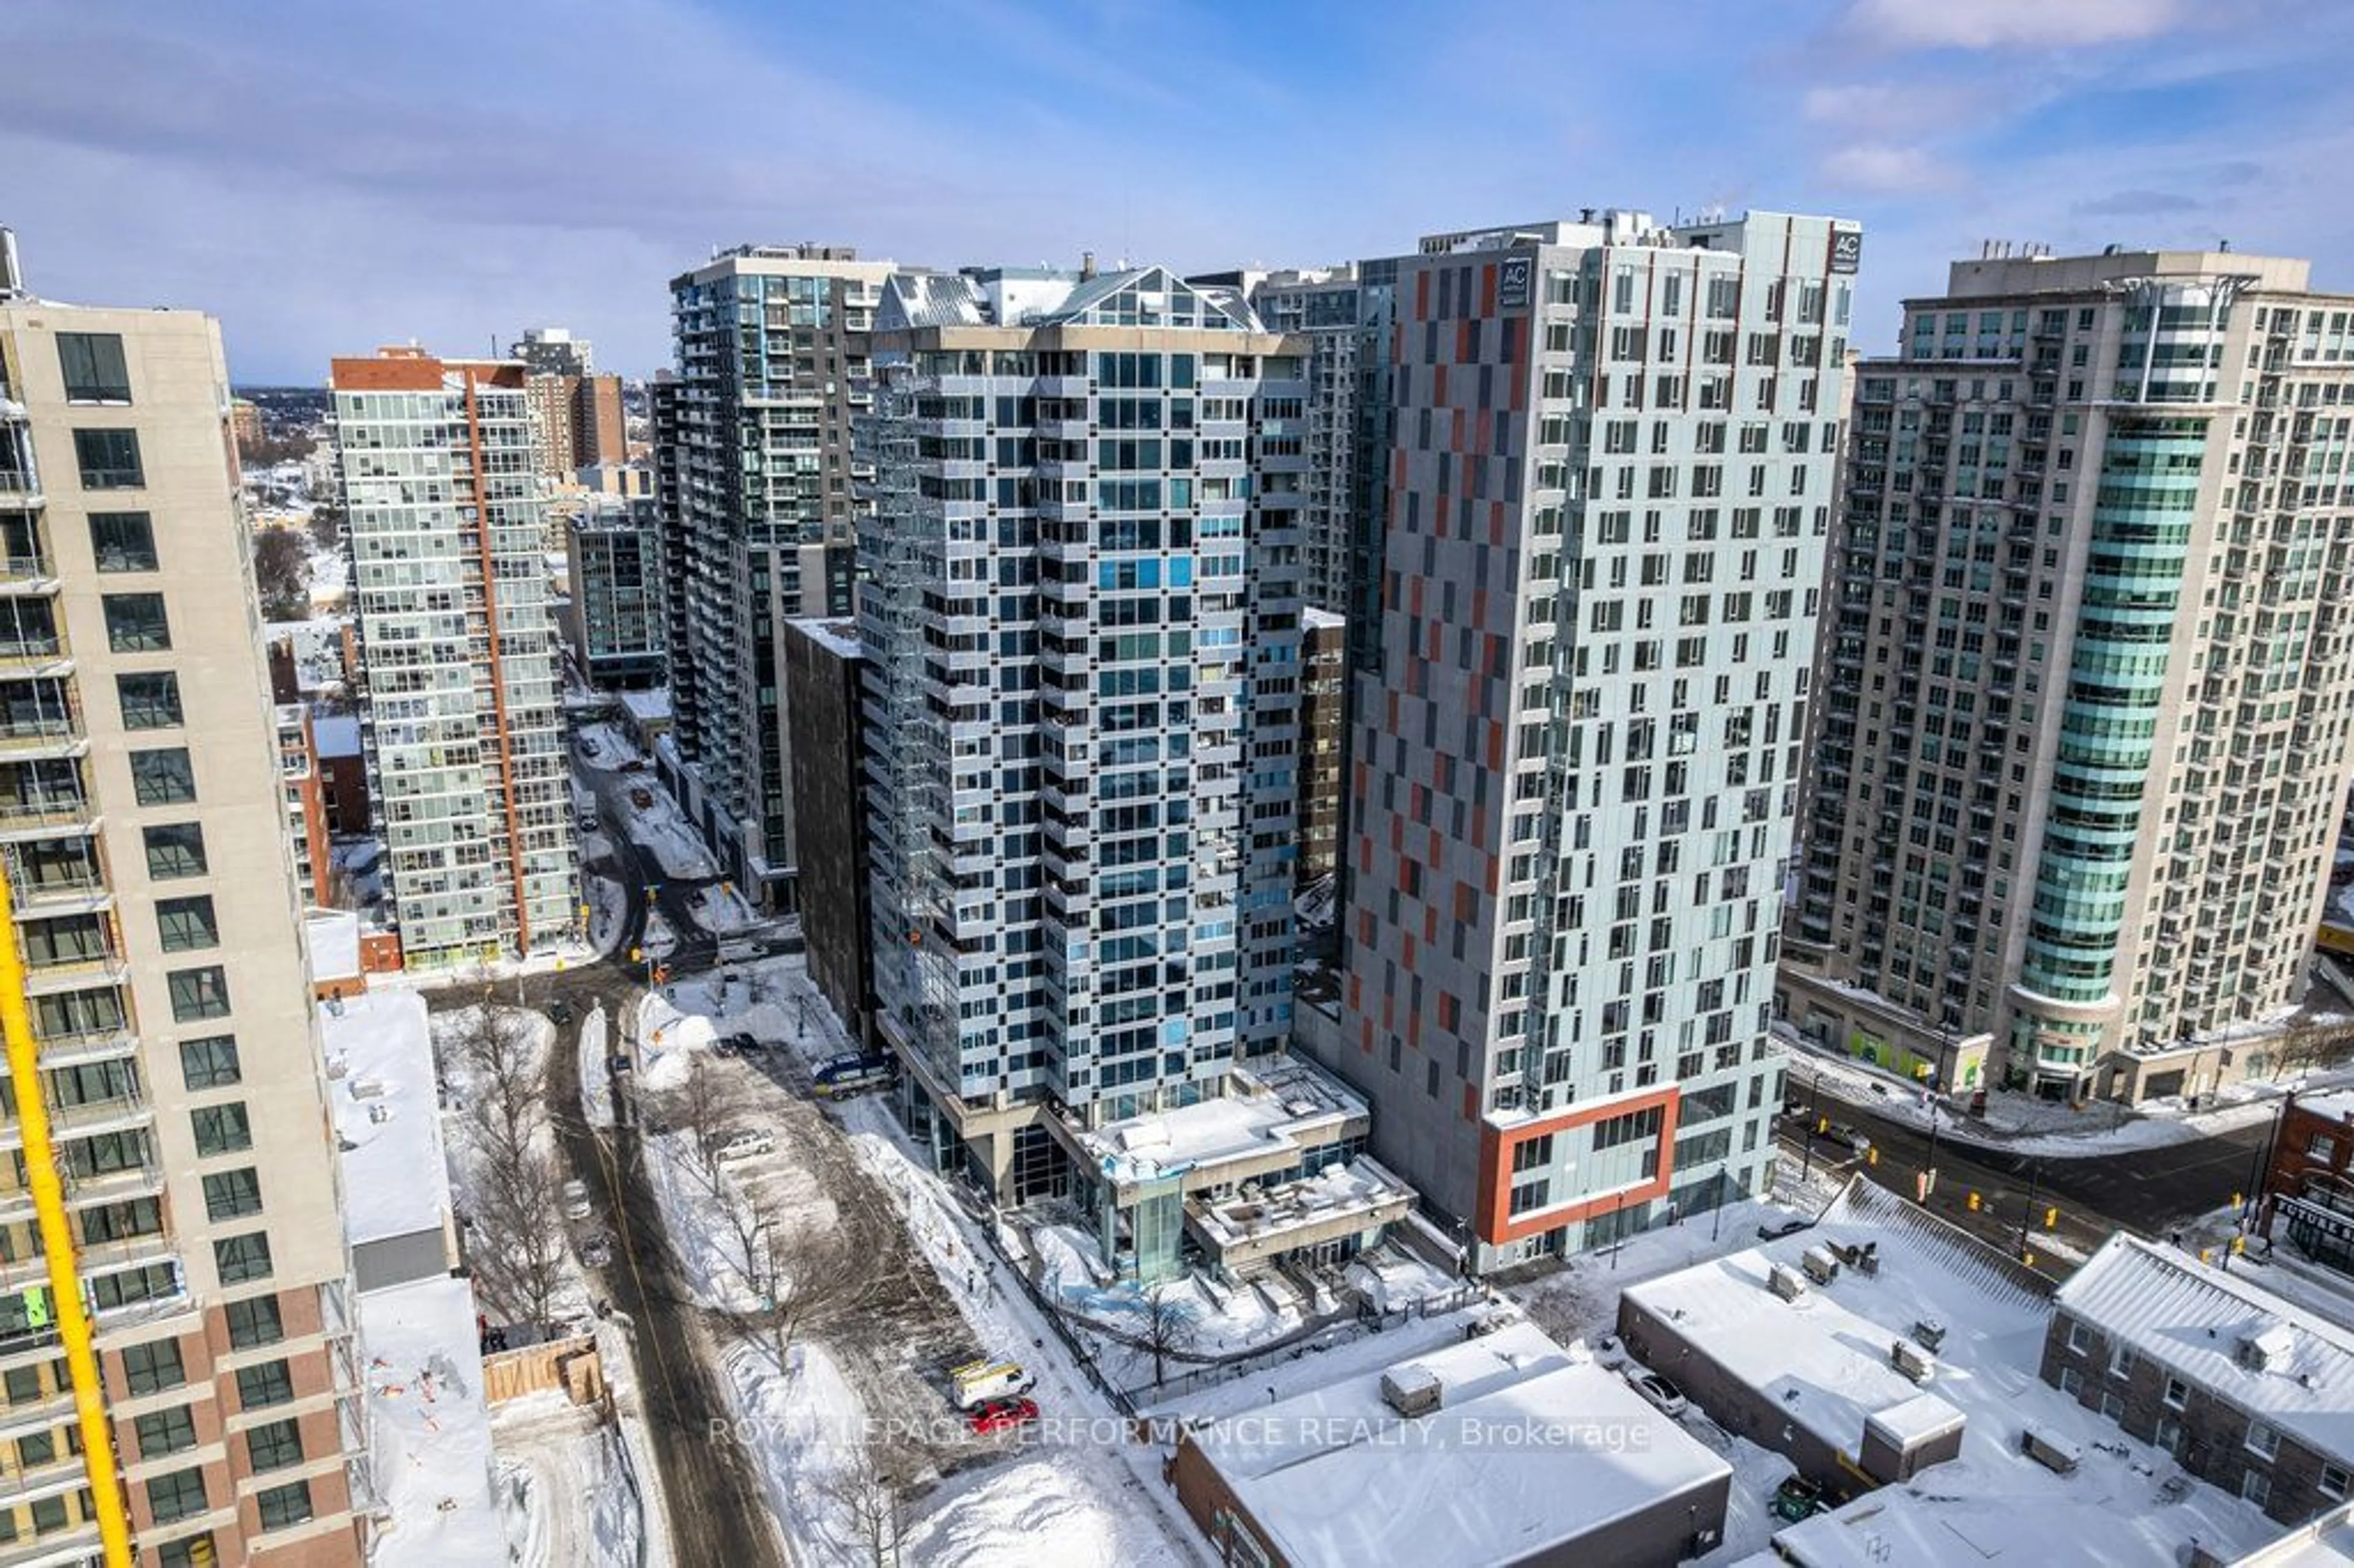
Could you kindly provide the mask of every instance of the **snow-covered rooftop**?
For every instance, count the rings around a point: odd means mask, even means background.
[[[354,1245],[441,1228],[450,1205],[448,1168],[441,1133],[427,1004],[421,994],[379,990],[325,1005],[323,1017],[323,1044],[331,1077],[331,1098],[345,1175],[346,1234]]]
[[[1358,1374],[1193,1431],[1189,1439],[1217,1469],[1247,1511],[1291,1563],[1494,1563],[1522,1560],[1691,1489],[1731,1477],[1726,1463],[1633,1393],[1619,1377],[1565,1350],[1526,1322],[1513,1322],[1488,1335],[1418,1354],[1403,1363],[1436,1378],[1444,1393],[1438,1411],[1409,1421],[1383,1399],[1380,1372]]]
[[[2065,1563],[2174,1565],[2194,1540],[2228,1557],[2279,1532],[2255,1506],[2190,1478],[2165,1453],[2140,1442],[2037,1375],[2052,1306],[1999,1256],[1935,1217],[1861,1180],[1851,1182],[1811,1230],[1630,1288],[1626,1295],[1674,1321],[1675,1331],[1854,1457],[1867,1418],[1903,1431],[1944,1416],[1919,1398],[1925,1393],[1967,1419],[1960,1455],[1774,1536],[1787,1560],[1818,1568]],[[1798,1304],[1785,1302],[1765,1285],[1773,1263],[1794,1268],[1808,1249],[1877,1244],[1877,1273],[1844,1267],[1828,1287],[1811,1281]],[[1887,1347],[1925,1319],[1943,1327],[1933,1383],[1920,1390],[1887,1366]],[[2057,1476],[2020,1450],[2028,1425],[2083,1451],[2075,1474]]]
[[[1210,1238],[1225,1247],[1247,1238],[1272,1235],[1306,1226],[1320,1226],[1345,1216],[1364,1215],[1369,1225],[1374,1216],[1390,1210],[1390,1217],[1417,1196],[1411,1185],[1369,1158],[1362,1156],[1344,1164],[1332,1166],[1313,1176],[1246,1197],[1241,1194],[1202,1202],[1191,1212],[1194,1221]]]
[[[2334,1460],[2354,1464],[2354,1335],[2236,1275],[2213,1268],[2183,1253],[2122,1234],[2113,1236],[2059,1290],[2060,1308],[2199,1386],[2211,1389]],[[2262,1371],[2243,1362],[2242,1341],[2257,1340],[2265,1351]]]
[[[484,1568],[511,1561],[494,1490],[492,1428],[483,1393],[476,1302],[469,1282],[461,1277],[436,1277],[365,1295],[359,1301],[359,1340],[366,1365],[372,1478],[388,1509],[389,1521],[368,1556],[371,1568]]]
[[[325,715],[314,713],[312,717],[312,728],[316,752],[323,758],[358,756],[361,751],[361,726],[357,716],[346,715]]]
[[[619,694],[620,702],[639,723],[667,722],[672,718],[672,702],[668,687],[655,687],[650,689],[624,691]]]
[[[813,617],[797,620],[790,623],[839,659],[853,660],[862,657],[862,647],[854,621],[847,619],[825,619]]]
[[[1314,607],[1303,607],[1301,613],[1303,628],[1309,630],[1328,630],[1346,627],[1346,618],[1340,614]]]
[[[2336,1088],[2317,1093],[2299,1093],[2294,1100],[2298,1110],[2327,1118],[2354,1118],[2354,1088]]]
[[[358,915],[351,911],[313,908],[305,912],[305,930],[310,975],[313,984],[354,979],[361,973],[361,927]]]
[[[1225,1094],[1173,1109],[1130,1118],[1077,1136],[1107,1173],[1119,1180],[1149,1180],[1181,1174],[1198,1167],[1278,1152],[1302,1144],[1304,1139],[1367,1115],[1365,1104],[1340,1083],[1301,1059],[1288,1056],[1234,1071]]]

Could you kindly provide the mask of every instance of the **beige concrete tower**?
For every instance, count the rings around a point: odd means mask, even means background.
[[[0,267],[0,832],[37,1054],[11,1087],[37,1081],[45,1118],[10,1092],[0,1113],[0,1564],[98,1561],[102,1498],[118,1483],[142,1563],[356,1563],[353,1488],[366,1479],[340,1204],[280,789],[277,747],[229,430],[230,394],[217,323],[188,311],[80,309],[32,299]],[[37,1245],[44,1231],[70,1241],[84,1308],[94,1325],[109,1453],[80,1439],[75,1312]]]

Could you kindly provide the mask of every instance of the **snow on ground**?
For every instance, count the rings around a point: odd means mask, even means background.
[[[642,1508],[631,1474],[648,1475],[652,1466],[624,1458],[622,1434],[552,1389],[525,1396],[501,1407],[492,1418],[502,1507],[517,1568],[637,1568],[646,1519],[661,1523],[659,1507]],[[649,1566],[670,1561],[658,1534],[644,1544]]]
[[[594,874],[585,877],[591,910],[589,943],[599,954],[609,954],[617,946],[627,928],[627,891],[619,882]]]
[[[2269,1247],[2262,1234],[2248,1234],[2243,1254],[2228,1253],[2233,1240],[2241,1235],[2240,1211],[2226,1205],[2190,1220],[2174,1233],[2186,1251],[2208,1255],[2218,1266],[2246,1274],[2257,1285],[2339,1326],[2354,1330],[2354,1279],[2304,1256],[2288,1238],[2285,1223],[2275,1221],[2275,1243]]]
[[[1086,1481],[1051,1456],[1042,1453],[1005,1467],[958,1476],[922,1500],[923,1513],[906,1533],[904,1560],[911,1563],[957,1564],[961,1568],[1121,1568],[1140,1559],[1130,1556],[1135,1532],[1108,1512]],[[1141,1561],[1182,1561],[1164,1552]]]
[[[1806,1100],[1818,1084],[1823,1096],[1870,1108],[1873,1113],[1925,1131],[1934,1113],[1942,1137],[2028,1155],[2069,1158],[2166,1147],[2197,1140],[2264,1121],[2274,1113],[2268,1097],[2296,1084],[2237,1086],[2220,1097],[2239,1101],[2216,1109],[2191,1114],[2164,1114],[2168,1102],[2153,1102],[2140,1113],[2098,1099],[2079,1111],[2020,1095],[1990,1093],[1988,1117],[1982,1120],[1958,1113],[1946,1101],[1932,1102],[1914,1086],[1851,1060],[1794,1047],[1788,1050],[1790,1094]]]
[[[648,957],[657,959],[666,959],[674,953],[678,946],[678,936],[669,922],[658,910],[649,910],[640,945],[642,952]]]
[[[583,726],[578,737],[578,754],[592,767],[610,770],[632,760],[641,759],[642,755],[624,731],[613,724],[601,722]]]
[[[696,925],[715,936],[726,936],[740,932],[758,923],[758,918],[740,895],[730,886],[715,885],[696,891],[690,900]]]
[[[718,871],[700,840],[665,792],[648,775],[631,788],[646,792],[652,803],[642,807],[626,794],[622,800],[627,815],[626,830],[631,839],[654,853],[665,875],[681,880],[703,880],[716,876]]]
[[[491,1422],[483,1399],[474,1297],[466,1279],[443,1276],[359,1297],[359,1340],[366,1365],[371,1473],[389,1510],[389,1526],[369,1558],[379,1568],[488,1568],[509,1561],[508,1544],[493,1484]]]
[[[1734,1472],[1723,1539],[1718,1547],[1694,1561],[1697,1568],[1728,1568],[1755,1554],[1770,1551],[1771,1536],[1784,1525],[1771,1511],[1771,1499],[1783,1480],[1796,1472],[1790,1460],[1747,1439],[1725,1432],[1703,1414],[1693,1411],[1681,1422],[1689,1434],[1712,1449],[1732,1467]]]
[[[708,1016],[682,1012],[680,1007],[659,992],[648,992],[639,1000],[634,1033],[637,1048],[638,1084],[641,1089],[657,1092],[682,1086],[692,1069],[691,1057],[708,1051],[717,1033]]]
[[[591,1126],[602,1128],[615,1126],[616,1115],[607,1065],[610,1053],[608,1018],[600,1002],[581,1020],[577,1044],[578,1072],[582,1091],[584,1114]]]
[[[866,1430],[867,1414],[860,1396],[822,1345],[803,1340],[791,1348],[789,1371],[780,1376],[773,1358],[756,1347],[741,1343],[726,1351],[723,1380],[739,1416],[735,1434],[754,1450],[754,1466],[778,1520],[788,1524],[799,1562],[856,1563],[873,1560],[839,1479],[854,1462]],[[918,1553],[914,1562],[934,1561]]]

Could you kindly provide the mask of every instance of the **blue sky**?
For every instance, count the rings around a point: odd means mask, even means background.
[[[1867,227],[1859,343],[1891,345],[1901,298],[1939,289],[1946,264],[1993,238],[2096,250],[2103,243],[2208,245],[2314,257],[2317,284],[2354,290],[2354,7],[2335,0],[1600,0],[1448,7],[1395,0],[1287,5],[1192,0],[910,0],[845,6],[758,0],[255,0],[195,6],[121,0],[10,0],[8,92],[0,93],[0,220],[17,228],[31,285],[55,299],[199,306],[221,316],[239,380],[318,382],[329,355],[413,338],[446,353],[477,353],[534,323],[560,323],[597,340],[600,362],[634,375],[667,359],[665,281],[727,243],[818,238],[915,264],[1075,262],[1082,250],[1194,268],[1314,263],[1409,250],[1420,232],[1621,205],[1668,216],[1711,207],[1833,212]]]

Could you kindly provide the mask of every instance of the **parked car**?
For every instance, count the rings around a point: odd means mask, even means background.
[[[1843,1122],[1834,1122],[1814,1134],[1819,1139],[1850,1150],[1858,1155],[1867,1152],[1871,1147],[1869,1139],[1853,1125]]]
[[[896,1082],[899,1073],[896,1058],[885,1056],[848,1056],[837,1058],[818,1069],[813,1081],[813,1091],[820,1099],[845,1099],[871,1090],[887,1088]]]
[[[1763,1240],[1779,1239],[1809,1228],[1814,1222],[1802,1217],[1792,1216],[1777,1220],[1769,1221],[1757,1226],[1757,1235]]]
[[[1625,1365],[1629,1354],[1617,1334],[1606,1333],[1596,1337],[1591,1346],[1596,1363],[1606,1370],[1615,1370]]]
[[[1622,1373],[1637,1393],[1670,1417],[1681,1417],[1689,1407],[1689,1402],[1673,1383],[1658,1373],[1630,1363]]]
[[[716,1158],[723,1162],[761,1156],[773,1152],[774,1139],[768,1132],[748,1129],[733,1134],[721,1143],[716,1152]]]
[[[652,791],[642,786],[631,787],[629,792],[629,798],[632,805],[641,810],[650,809],[654,803]]]
[[[576,827],[578,832],[584,833],[594,833],[599,831],[600,820],[598,814],[592,811],[581,811],[576,817]]]
[[[951,1370],[950,1376],[955,1403],[960,1408],[971,1410],[987,1402],[1001,1400],[1026,1393],[1034,1384],[1034,1377],[1017,1362],[983,1361],[967,1363]]]
[[[594,1269],[607,1266],[613,1259],[610,1238],[600,1234],[590,1238],[581,1246],[580,1255],[583,1264]]]
[[[578,1178],[566,1181],[561,1190],[564,1211],[567,1218],[578,1221],[588,1218],[594,1210],[585,1181]]]
[[[969,1414],[969,1425],[974,1433],[985,1436],[1005,1431],[1016,1430],[1038,1418],[1039,1409],[1034,1401],[1024,1396],[990,1400],[974,1408]]]
[[[633,1071],[634,1064],[626,1054],[615,1054],[609,1058],[608,1065],[609,1072],[616,1074]]]
[[[572,1022],[574,1012],[570,1004],[558,998],[546,1003],[543,1011],[549,1020],[559,1026]]]

